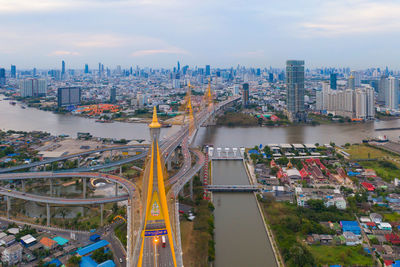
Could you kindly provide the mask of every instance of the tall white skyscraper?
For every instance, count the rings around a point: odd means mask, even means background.
[[[398,109],[399,103],[399,81],[398,79],[393,77],[389,77],[385,85],[385,107],[389,109],[396,110]]]

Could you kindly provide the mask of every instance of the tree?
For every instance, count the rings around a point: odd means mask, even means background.
[[[315,264],[315,260],[310,252],[305,247],[300,244],[296,243],[290,248],[289,252],[289,256],[288,265],[291,266],[297,266],[301,267],[306,266],[314,266]]]
[[[68,262],[68,266],[71,267],[78,267],[81,260],[81,257],[79,256],[71,256],[73,257],[69,258]]]
[[[312,209],[316,211],[323,211],[325,208],[324,202],[323,200],[315,199],[311,199],[307,201],[307,205]]]

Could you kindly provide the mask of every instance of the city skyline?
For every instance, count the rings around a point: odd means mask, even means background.
[[[38,68],[56,68],[61,60],[65,60],[70,68],[81,68],[86,63],[93,66],[98,62],[111,66],[120,65],[124,66],[167,67],[175,65],[178,60],[190,66],[202,66],[208,64],[214,67],[236,66],[238,64],[251,67],[274,66],[283,68],[287,59],[304,59],[311,68],[325,65],[334,66],[348,66],[353,69],[358,69],[373,66],[400,68],[396,60],[400,53],[396,48],[398,27],[397,15],[400,10],[400,4],[393,1],[373,1],[369,0],[347,1],[326,1],[319,3],[311,0],[300,4],[295,1],[286,1],[282,3],[259,1],[244,3],[232,1],[221,1],[217,3],[188,1],[174,1],[166,3],[156,0],[135,1],[121,0],[109,2],[89,0],[85,1],[43,0],[33,2],[25,0],[12,1],[0,0],[0,21],[4,27],[0,30],[3,41],[0,46],[1,65],[5,67],[15,64],[21,69],[34,66]]]

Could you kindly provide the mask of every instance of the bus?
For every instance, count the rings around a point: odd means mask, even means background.
[[[166,247],[166,240],[165,236],[162,236],[161,240],[162,238],[162,247]]]

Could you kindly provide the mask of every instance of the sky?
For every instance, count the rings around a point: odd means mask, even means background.
[[[97,68],[99,61],[113,69],[117,64],[125,67],[134,66],[160,68],[169,68],[176,65],[177,60],[183,65],[204,67],[205,64],[221,68],[240,65],[251,67],[284,67],[286,59],[304,59],[307,67],[350,67],[354,69],[364,69],[370,67],[386,67],[400,70],[400,1],[382,0],[190,0],[0,0],[0,66],[8,68],[12,64],[16,64],[18,69],[31,68],[60,68],[62,59],[66,61],[67,68],[82,68],[86,62],[90,68]]]

